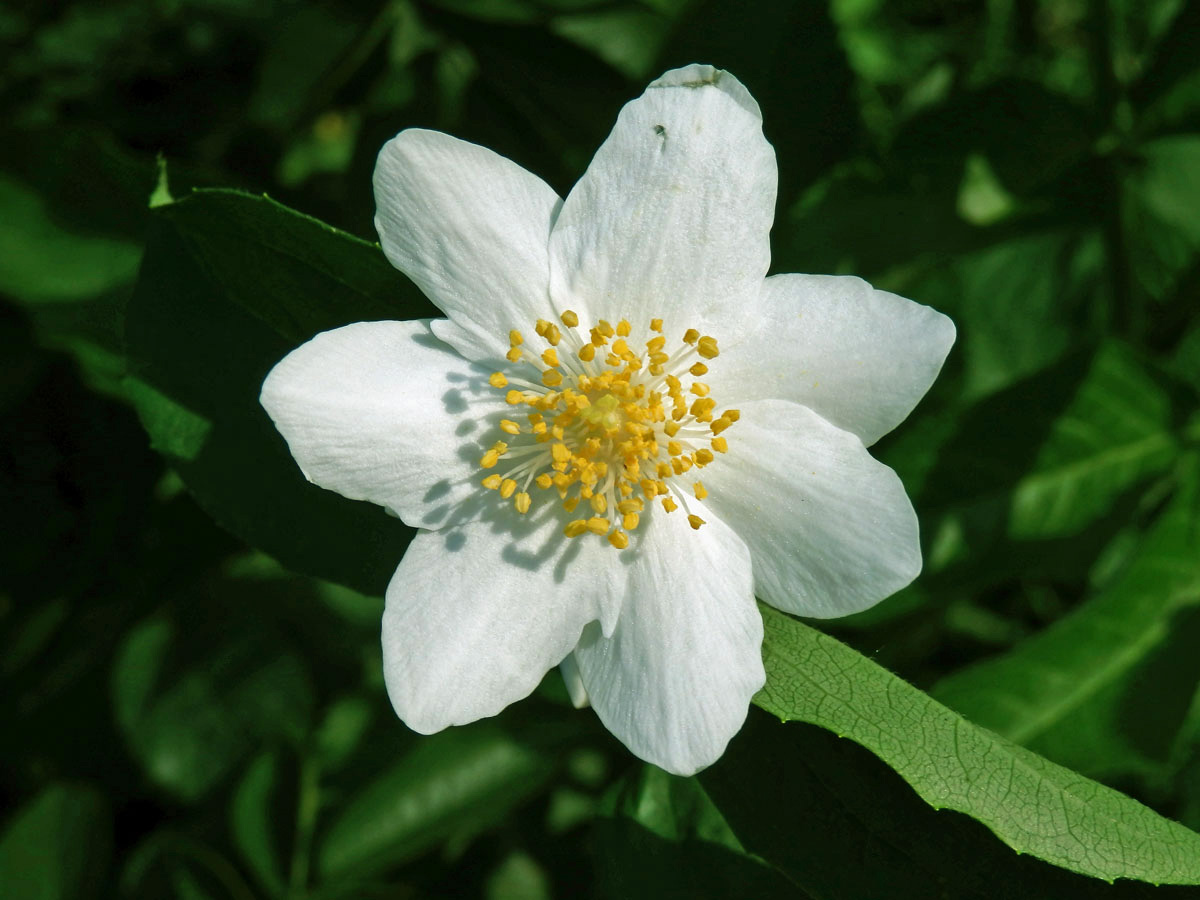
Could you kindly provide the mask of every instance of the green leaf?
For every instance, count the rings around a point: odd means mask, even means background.
[[[1200,135],[1167,136],[1147,143],[1139,149],[1133,170],[1125,181],[1122,211],[1131,271],[1138,287],[1152,300],[1166,299],[1177,286],[1181,278],[1196,262],[1200,246],[1200,219],[1195,212],[1200,205]],[[1190,305],[1194,298],[1190,296],[1179,301]]]
[[[69,230],[56,223],[39,195],[19,181],[0,173],[0,208],[5,212],[0,218],[0,258],[5,262],[0,268],[0,291],[29,304],[71,302],[87,299],[133,281],[137,271],[141,250],[136,243],[103,235]]]
[[[695,778],[679,778],[647,764],[623,783],[610,799],[611,813],[598,819],[594,827],[598,855],[598,895],[613,898],[717,898],[738,896],[802,900],[809,896],[761,861],[747,855],[719,811]]]
[[[188,622],[185,630],[178,621],[159,616],[146,621],[131,631],[120,649],[114,665],[112,683],[115,715],[132,751],[153,781],[187,800],[198,799],[222,779],[260,742],[276,740],[297,744],[308,731],[313,701],[309,676],[302,661],[256,623],[230,616],[230,607],[240,599],[235,595],[224,609],[218,598],[197,597],[194,602],[225,612],[208,623]],[[222,622],[226,627],[237,621],[237,629],[221,635]]]
[[[1008,653],[957,672],[938,684],[932,695],[975,722],[1074,769],[1100,777],[1137,771],[1167,762],[1200,680],[1200,660],[1194,652],[1200,637],[1200,556],[1195,552],[1200,535],[1200,469],[1194,459],[1181,470],[1181,482],[1174,497],[1121,575],[1098,595]]]
[[[370,594],[381,594],[413,532],[375,506],[346,500],[307,483],[257,399],[261,384],[271,367],[289,351],[318,332],[356,321],[407,318],[437,314],[415,287],[392,269],[377,248],[265,199],[230,191],[199,191],[179,202],[156,209],[141,275],[127,312],[126,331],[131,377],[128,391],[154,444],[174,465],[200,504],[226,528],[296,571],[317,575]]]
[[[769,679],[754,703],[785,721],[794,720],[814,724],[861,744],[890,766],[933,808],[959,811],[980,821],[1018,853],[1028,854],[1074,872],[1107,880],[1122,878],[1153,883],[1200,884],[1200,836],[1124,796],[980,728],[836,640],[765,606],[764,661]]]
[[[744,845],[788,877],[800,889],[821,900],[1145,900],[1196,896],[1192,888],[1153,887],[1139,882],[1108,883],[1059,868],[1027,854],[1016,854],[981,823],[958,813],[932,808],[892,769],[866,749],[818,727],[797,722],[783,725],[762,711],[751,709],[747,722],[719,761],[700,775],[700,780]],[[930,773],[936,776],[945,766],[940,760],[933,763]]]
[[[554,774],[552,757],[532,746],[517,742],[491,721],[452,729],[421,740],[405,756],[349,800],[318,844],[318,868],[323,880],[365,879],[411,859],[444,841],[472,836],[500,819],[540,790]]]
[[[108,867],[112,840],[110,816],[105,798],[95,789],[79,785],[57,784],[48,787],[15,814],[0,838],[0,895],[7,900],[74,900],[98,896]]]
[[[1029,567],[1030,548],[1040,545],[1052,556],[1063,554],[1063,547],[1053,542],[1078,535],[1112,511],[1141,482],[1170,465],[1179,449],[1173,431],[1177,414],[1170,392],[1146,371],[1129,350],[1118,344],[1105,344],[1091,356],[1073,355],[1060,363],[981,401],[961,416],[956,433],[945,442],[919,496],[919,507],[941,519],[936,528],[960,533],[965,565],[977,573],[982,559],[992,557],[1011,568],[1014,563]]]
[[[274,814],[274,797],[280,781],[280,767],[279,754],[272,752],[263,752],[248,766],[233,796],[230,812],[230,828],[236,844],[247,864],[271,896],[284,895],[284,878],[276,838],[276,829],[280,818]]]

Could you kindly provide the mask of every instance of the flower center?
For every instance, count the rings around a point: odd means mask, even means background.
[[[661,318],[651,320],[643,354],[635,353],[628,344],[633,326],[623,319],[615,327],[602,319],[583,337],[577,315],[568,309],[559,316],[564,329],[546,320],[537,320],[535,333],[547,346],[539,355],[516,330],[509,332],[512,373],[494,372],[488,382],[503,391],[515,417],[498,423],[506,438],[495,442],[479,461],[485,471],[507,466],[505,471],[486,474],[481,484],[511,501],[519,514],[526,514],[532,505],[531,486],[555,492],[568,514],[585,516],[569,520],[563,530],[569,539],[588,533],[606,537],[611,546],[624,550],[647,507],[658,499],[667,514],[683,505],[693,530],[706,523],[697,515],[688,513],[687,487],[698,500],[708,495],[697,474],[728,448],[723,432],[739,419],[739,410],[728,409],[718,415],[707,384],[699,380],[718,353],[717,340],[688,328],[677,348],[667,351]]]

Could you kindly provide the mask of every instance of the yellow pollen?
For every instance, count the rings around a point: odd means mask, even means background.
[[[563,506],[563,534],[570,538],[593,533],[618,549],[626,549],[643,518],[660,499],[664,515],[674,511],[683,485],[673,482],[694,468],[706,466],[729,448],[724,433],[739,419],[738,409],[726,410],[719,415],[709,382],[698,380],[709,372],[709,363],[694,361],[697,354],[707,361],[718,356],[717,339],[690,328],[683,334],[683,346],[669,351],[661,319],[651,319],[649,331],[639,333],[629,319],[597,320],[586,330],[573,310],[564,310],[535,323],[535,333],[545,341],[541,349],[527,348],[519,330],[510,331],[507,357],[514,369],[491,373],[487,380],[515,410],[495,426],[511,444],[499,440],[481,455],[480,468],[493,470],[506,455],[511,459],[507,474],[483,473],[482,487],[498,492],[521,516],[533,509],[532,486],[554,493],[541,495]],[[702,481],[693,481],[688,488],[700,501],[710,496]],[[691,528],[700,528],[704,520],[689,514]],[[565,336],[570,353],[556,349]],[[701,436],[712,445],[699,447]]]
[[[586,526],[588,530],[597,535],[605,535],[609,530],[611,524],[607,518],[597,516],[587,519]]]

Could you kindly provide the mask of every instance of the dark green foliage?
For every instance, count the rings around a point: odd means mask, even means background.
[[[1178,898],[1200,896],[1200,59],[1196,0],[736,2],[732,0],[82,0],[0,8],[0,622],[0,897],[13,898],[690,898]],[[736,73],[760,103],[781,170],[772,271],[851,272],[950,314],[960,334],[942,377],[909,420],[872,450],[902,476],[921,518],[926,570],[914,586],[864,614],[812,628],[766,609],[768,688],[724,758],[696,779],[678,779],[634,761],[588,713],[571,709],[557,675],[496,719],[421,738],[396,721],[383,690],[378,632],[382,592],[412,533],[396,519],[307,484],[256,399],[264,374],[289,350],[321,330],[360,320],[438,315],[375,246],[370,176],[380,145],[404,126],[436,127],[500,151],[567,193],[625,102],[666,67],[707,61]]]

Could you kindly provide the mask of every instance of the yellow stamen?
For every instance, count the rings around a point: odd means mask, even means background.
[[[488,378],[489,385],[501,391],[508,405],[522,408],[520,414],[498,420],[497,429],[516,444],[498,441],[482,454],[480,468],[492,469],[510,452],[515,462],[508,475],[489,473],[480,481],[485,489],[497,491],[522,516],[532,509],[532,497],[519,483],[554,491],[568,516],[562,532],[570,538],[592,533],[623,550],[656,499],[661,499],[664,515],[676,510],[680,486],[669,481],[713,462],[716,454],[728,452],[728,440],[722,435],[741,415],[735,408],[716,415],[717,406],[709,382],[696,380],[710,371],[707,362],[693,361],[683,372],[680,358],[697,354],[707,361],[718,356],[717,339],[690,328],[683,334],[684,348],[668,351],[661,318],[650,320],[649,334],[637,335],[629,318],[616,321],[597,320],[582,342],[583,329],[566,335],[573,355],[585,365],[574,364],[556,349],[565,334],[553,320],[537,319],[534,331],[550,346],[539,351],[526,350],[521,332],[510,330],[507,360],[534,368],[521,372],[517,382],[528,387],[512,388],[509,374],[494,371]],[[580,329],[579,315],[566,309],[556,315],[564,329]],[[708,498],[708,489],[697,480],[689,488],[699,501]],[[702,424],[708,426],[709,447],[698,447]],[[537,371],[542,385],[529,385],[530,371]],[[705,524],[698,516],[688,515],[691,528]],[[578,507],[587,518],[570,518]]]

